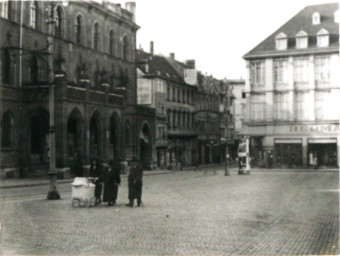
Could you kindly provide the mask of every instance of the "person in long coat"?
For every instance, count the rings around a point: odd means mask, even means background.
[[[95,186],[95,193],[96,203],[97,205],[101,203],[102,185],[102,166],[101,162],[95,159],[94,158],[91,162],[89,177],[96,178],[94,182]]]
[[[141,206],[142,202],[141,198],[142,196],[142,189],[143,183],[142,179],[143,175],[143,169],[142,167],[137,160],[134,157],[133,161],[132,166],[131,166],[128,178],[128,187],[129,191],[128,196],[129,202],[126,206],[133,207],[134,201],[134,199],[137,199],[137,206]]]
[[[104,183],[103,202],[108,202],[108,206],[112,206],[116,204],[117,197],[118,193],[118,186],[119,186],[121,182],[120,173],[120,163],[117,161],[113,162],[109,168],[108,166],[104,179]]]

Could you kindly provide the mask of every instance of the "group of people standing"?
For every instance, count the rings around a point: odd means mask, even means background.
[[[109,165],[103,163],[96,159],[93,159],[91,162],[89,177],[95,178],[94,182],[95,186],[95,190],[96,206],[102,202],[108,203],[108,206],[115,206],[118,194],[119,185],[121,184],[121,176],[120,178],[121,166],[119,160],[112,161]],[[129,203],[125,205],[133,208],[134,200],[137,199],[137,206],[141,206],[142,202],[141,198],[142,196],[142,188],[143,184],[142,180],[143,176],[143,170],[141,166],[135,157],[132,161],[131,166],[128,177],[128,187],[129,191],[128,194]]]

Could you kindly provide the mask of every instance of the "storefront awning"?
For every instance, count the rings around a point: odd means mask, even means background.
[[[275,139],[275,143],[278,144],[300,144],[302,143],[302,139]]]
[[[309,144],[332,144],[337,143],[337,139],[335,138],[309,138],[308,141]]]

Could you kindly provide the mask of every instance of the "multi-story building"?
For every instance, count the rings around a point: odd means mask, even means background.
[[[306,166],[312,164],[315,158],[320,166],[339,166],[340,158],[339,153],[340,143],[339,139],[340,85],[339,34],[339,3],[307,6],[291,19],[244,56],[247,66],[246,94],[247,108],[246,122],[247,128],[246,134],[251,137],[251,156],[255,165],[266,166],[269,158],[274,157],[274,165],[279,166]]]
[[[140,158],[144,164],[151,161],[152,150],[154,110],[141,106],[137,106],[135,53],[136,31],[140,28],[135,22],[135,6],[133,2],[126,3],[126,10],[117,4],[107,2],[75,1],[66,2],[52,1],[0,1],[0,65],[1,69],[0,102],[1,138],[0,161],[1,174],[12,173],[23,176],[37,175],[37,171],[43,174],[56,163],[57,168],[72,166],[78,158],[88,165],[91,158],[100,158],[106,161],[117,159],[124,161],[135,156]]]

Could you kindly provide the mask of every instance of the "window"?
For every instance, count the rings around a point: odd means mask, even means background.
[[[33,56],[31,60],[30,67],[30,73],[31,83],[37,83],[39,80],[39,66],[37,58]]]
[[[35,29],[37,28],[37,8],[38,10],[37,6],[37,2],[36,1],[32,1],[31,3],[30,1],[30,26]]]
[[[172,90],[172,101],[175,102],[176,100],[176,90],[174,87]]]
[[[300,49],[305,48],[309,47],[308,46],[308,35],[305,31],[301,30],[296,36],[296,48]]]
[[[242,92],[242,99],[245,99],[246,97],[246,93],[244,92]]]
[[[83,43],[83,20],[81,15],[78,15],[76,19],[75,30],[76,43],[81,44]]]
[[[11,57],[8,50],[4,50],[2,56],[2,68],[1,81],[6,84],[10,84],[11,82]]]
[[[265,94],[255,94],[251,96],[251,119],[254,120],[264,120],[265,118]]]
[[[14,126],[13,119],[9,111],[8,111],[3,114],[1,125],[1,147],[12,147],[14,144]]]
[[[317,34],[317,46],[320,47],[327,47],[329,44],[329,32],[327,30],[323,29],[321,29]]]
[[[311,115],[311,107],[313,100],[311,97],[311,94],[308,92],[299,92],[295,94],[295,118],[299,120],[309,120]]]
[[[265,62],[263,61],[257,61],[255,62],[251,62],[251,72],[250,77],[252,85],[256,87],[262,87],[264,86],[265,76]]]
[[[1,12],[1,14],[0,12],[2,18],[8,19],[9,17],[9,1],[5,1],[7,0],[0,2]]]
[[[315,73],[315,80],[318,81],[329,81],[330,79],[330,57],[326,56],[321,56],[319,57],[315,57],[314,62],[314,66],[315,70],[314,75]]]
[[[93,46],[95,50],[98,50],[99,46],[99,24],[97,23],[95,23],[94,28],[93,42]]]
[[[167,87],[167,101],[171,100],[170,99],[170,91],[171,93],[170,87]]]
[[[129,44],[127,36],[125,36],[123,40],[123,58],[124,60],[128,60],[129,56]]]
[[[287,83],[288,81],[288,60],[286,59],[280,59],[278,60],[274,60],[274,66],[273,64],[274,70],[274,82],[277,83]]]
[[[59,38],[62,38],[63,36],[63,17],[63,11],[61,7],[62,6],[58,6],[56,10],[55,27],[55,36]]]
[[[275,103],[276,108],[275,117],[277,120],[287,120],[289,117],[289,94],[287,93],[280,93],[275,95],[275,99],[276,105]]]
[[[276,49],[279,50],[286,50],[287,48],[287,36],[283,33],[282,32],[276,36]]]
[[[115,41],[114,37],[114,33],[112,29],[111,28],[109,35],[109,53],[113,55],[114,53],[115,44],[114,40]]]
[[[308,59],[306,58],[303,58],[299,59],[295,59],[294,62],[294,81],[297,82],[308,82],[309,79],[308,74],[309,76],[308,67]]]
[[[320,14],[316,12],[312,15],[312,21],[313,25],[317,25],[320,24]]]

